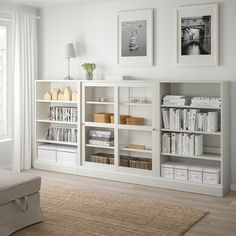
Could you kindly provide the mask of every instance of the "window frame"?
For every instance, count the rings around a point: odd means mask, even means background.
[[[2,141],[12,139],[12,124],[13,104],[13,99],[14,101],[13,93],[9,93],[13,90],[12,83],[12,77],[14,72],[12,72],[13,64],[13,58],[12,54],[13,50],[12,51],[13,46],[12,29],[12,24],[11,20],[6,18],[6,20],[1,18],[0,21],[0,26],[2,26],[6,27],[6,38],[7,36],[6,43],[6,91],[6,132],[7,133],[3,134],[0,133],[0,141]]]

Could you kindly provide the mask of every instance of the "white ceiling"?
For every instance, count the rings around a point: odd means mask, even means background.
[[[106,0],[7,0],[9,1],[18,3],[32,6],[39,7],[55,6],[60,5],[66,5],[78,3],[93,3],[104,1]]]

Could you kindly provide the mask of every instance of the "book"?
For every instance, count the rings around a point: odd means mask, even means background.
[[[165,129],[169,129],[170,128],[169,121],[170,123],[169,113],[169,109],[163,108],[162,109],[162,115],[164,127]]]

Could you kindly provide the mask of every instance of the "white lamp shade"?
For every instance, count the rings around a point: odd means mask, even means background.
[[[69,58],[76,57],[75,51],[73,43],[66,43],[64,48],[63,55],[61,55],[65,58]]]

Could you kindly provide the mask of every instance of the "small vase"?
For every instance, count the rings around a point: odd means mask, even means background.
[[[93,73],[85,73],[85,76],[86,80],[92,80],[93,78]]]

